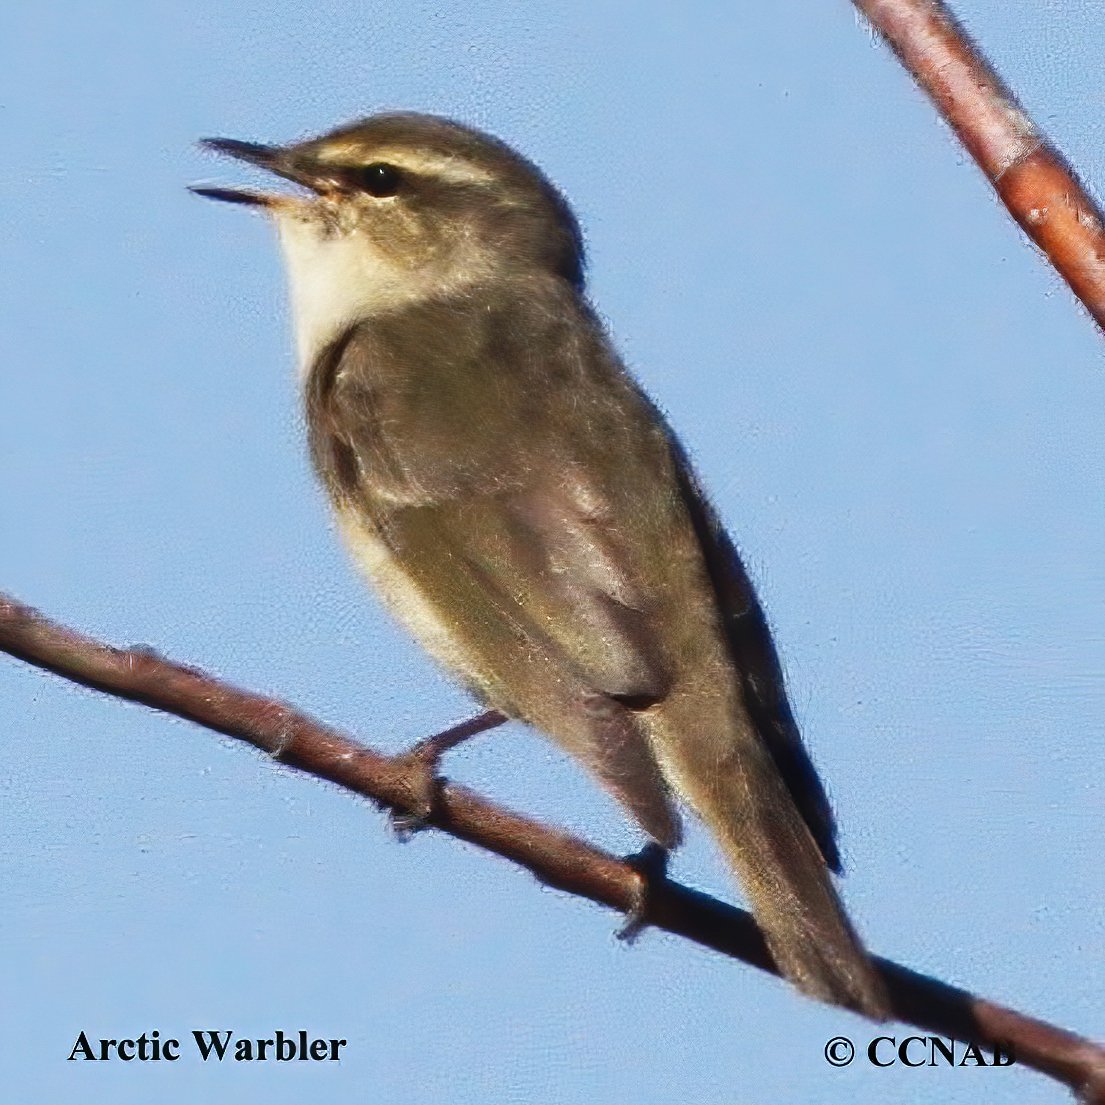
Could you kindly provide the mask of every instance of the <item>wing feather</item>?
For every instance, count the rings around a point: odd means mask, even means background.
[[[308,381],[308,413],[313,459],[342,517],[355,519],[386,552],[387,571],[421,610],[415,618],[406,599],[393,605],[491,705],[536,725],[593,771],[657,842],[671,847],[681,832],[668,787],[676,787],[715,832],[743,883],[780,968],[810,993],[879,1015],[886,1006],[880,983],[838,900],[827,868],[839,868],[832,813],[792,716],[771,634],[747,574],[662,417],[624,372],[594,317],[567,286],[507,290],[500,305],[491,297],[419,305],[398,318],[361,323],[320,357]]]

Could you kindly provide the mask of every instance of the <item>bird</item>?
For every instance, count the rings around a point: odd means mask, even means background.
[[[203,146],[293,183],[276,192],[194,185],[199,195],[258,208],[274,222],[285,262],[311,460],[350,554],[400,621],[487,709],[470,732],[509,717],[532,725],[581,764],[618,801],[662,856],[681,844],[683,804],[705,824],[738,879],[779,972],[805,994],[882,1020],[889,1014],[886,987],[842,905],[832,877],[842,871],[834,814],[795,721],[769,624],[742,560],[673,429],[623,363],[586,290],[583,233],[567,199],[537,166],[499,138],[443,116],[386,111],[288,145],[205,138]]]

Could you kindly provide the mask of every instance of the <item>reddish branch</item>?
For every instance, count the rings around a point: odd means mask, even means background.
[[[943,5],[933,0],[854,0],[944,115],[1018,223],[1046,255],[1099,324],[1105,329],[1105,219],[1069,166],[1039,132]],[[115,649],[51,622],[29,608],[0,595],[0,649],[78,683],[176,715],[255,746],[293,768],[330,781],[399,813],[407,813],[419,798],[417,766],[409,757],[390,757],[366,748],[288,705],[229,686],[200,671],[171,662],[150,651]],[[983,999],[884,959],[879,959],[898,1018],[921,1029],[988,1047],[1013,1047],[1017,1061],[1066,1083],[1086,1102],[1105,1105],[1105,1049],[1080,1036]],[[638,903],[639,874],[629,864],[565,833],[498,806],[457,784],[443,783],[427,823],[522,865],[544,883],[625,913]],[[686,887],[667,882],[649,889],[647,922],[766,971],[776,971],[750,915]]]
[[[858,8],[889,43],[907,69],[928,94],[987,177],[1016,221],[1038,246],[1102,328],[1105,329],[1105,217],[1063,157],[1039,131],[940,0],[852,0]]]
[[[419,796],[417,767],[409,758],[388,756],[366,748],[290,706],[225,684],[198,670],[171,662],[150,651],[115,649],[52,622],[31,609],[0,594],[0,650],[96,690],[174,714],[255,746],[295,769],[326,779],[393,811],[406,813]],[[884,959],[879,959],[898,1018],[925,1030],[988,1047],[1012,1045],[1017,1061],[1063,1081],[1087,1101],[1105,1105],[1105,1049],[1075,1034],[982,999]],[[443,783],[427,823],[524,866],[543,883],[626,913],[639,901],[639,875],[632,866],[566,833],[496,805],[458,784]],[[750,915],[674,882],[649,888],[646,922],[767,971],[776,971]]]

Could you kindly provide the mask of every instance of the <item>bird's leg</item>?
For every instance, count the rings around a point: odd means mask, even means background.
[[[637,888],[623,924],[616,933],[617,938],[628,943],[633,943],[648,924],[649,897],[654,887],[667,881],[669,851],[654,841],[650,841],[638,852],[626,857],[625,862],[635,870],[638,876]]]
[[[497,710],[491,709],[439,733],[418,742],[408,750],[395,758],[398,762],[407,766],[410,773],[411,804],[406,811],[392,811],[391,820],[393,830],[403,840],[425,826],[433,808],[440,780],[437,771],[441,757],[448,751],[473,736],[502,724],[509,719]]]

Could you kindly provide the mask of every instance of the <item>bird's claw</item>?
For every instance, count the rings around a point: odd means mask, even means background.
[[[419,832],[428,827],[428,817],[408,811],[392,810],[388,813],[389,824],[393,834],[399,843],[407,843]]]
[[[648,925],[649,900],[652,889],[667,880],[668,851],[655,842],[649,842],[638,852],[626,857],[624,861],[636,871],[638,878],[632,901],[623,923],[616,932],[616,938],[628,944],[634,943]]]
[[[399,764],[407,769],[408,777],[409,804],[403,809],[395,808],[390,811],[389,818],[392,830],[400,842],[407,842],[418,832],[428,827],[441,779],[437,773],[440,754],[429,742],[422,742],[397,758]]]
[[[443,754],[477,734],[500,725],[507,720],[505,715],[494,709],[489,709],[478,715],[417,743],[406,752],[394,758],[396,765],[407,770],[407,788],[410,796],[407,808],[392,810],[389,816],[393,830],[400,841],[406,842],[417,832],[427,827],[434,809],[442,781],[436,772]]]

